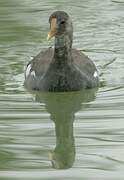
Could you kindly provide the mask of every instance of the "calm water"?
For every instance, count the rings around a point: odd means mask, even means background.
[[[23,0],[19,1],[15,0],[0,0],[0,180],[20,180],[24,179],[36,180],[43,179],[77,180],[108,179],[117,180],[124,179],[124,70],[124,0],[113,1],[107,0],[67,0]],[[23,68],[26,63],[43,48],[51,46],[53,41],[47,43],[46,38],[49,29],[48,20],[49,15],[56,10],[65,10],[71,15],[74,25],[74,47],[84,51],[96,64],[101,75],[101,86],[97,91],[96,89],[79,92],[65,93],[31,93],[24,89],[23,84],[24,79],[23,72]]]

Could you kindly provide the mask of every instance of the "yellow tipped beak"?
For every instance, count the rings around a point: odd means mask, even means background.
[[[48,33],[47,40],[49,40],[53,37],[54,37],[57,31],[56,28],[56,20],[57,22],[56,18],[52,18],[50,26],[50,32]]]
[[[50,40],[51,38],[50,32],[49,31],[47,38],[47,40]]]
[[[55,36],[56,32],[51,31],[48,33],[47,40],[49,40],[53,37]]]

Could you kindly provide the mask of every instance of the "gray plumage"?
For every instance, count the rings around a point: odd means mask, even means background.
[[[73,30],[72,23],[69,17],[65,12],[61,11],[57,11],[52,14],[49,19],[50,23],[52,18],[56,18],[57,20],[57,31],[55,37],[55,45],[54,49],[50,48],[46,50],[40,52],[33,60],[28,63],[25,73],[25,86],[29,89],[47,91],[73,91],[80,90],[86,88],[92,88],[98,86],[99,82],[98,76],[97,74],[97,70],[93,62],[85,55],[79,51],[75,49],[72,49],[73,34]],[[28,74],[26,74],[26,71],[28,71]]]

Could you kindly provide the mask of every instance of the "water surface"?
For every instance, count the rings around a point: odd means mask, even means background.
[[[16,180],[29,179],[35,180],[40,179],[65,179],[69,180],[86,179],[123,179],[124,175],[124,94],[124,75],[123,71],[124,65],[123,61],[124,57],[124,2],[107,0],[103,1],[97,0],[92,1],[90,0],[63,0],[59,1],[55,0],[48,0],[44,1],[38,0],[34,1],[24,0],[20,1],[12,0],[1,0],[0,3],[0,179]],[[74,47],[84,51],[95,63],[101,75],[101,86],[98,90],[96,89],[78,92],[64,93],[40,93],[28,92],[23,86],[24,77],[23,72],[24,65],[35,55],[42,49],[53,45],[53,41],[47,43],[46,38],[49,29],[48,18],[51,13],[56,10],[64,10],[69,13],[72,18],[74,26]]]

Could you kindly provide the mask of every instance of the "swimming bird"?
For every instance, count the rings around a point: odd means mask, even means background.
[[[62,11],[56,11],[49,17],[50,29],[49,33],[48,34],[48,40],[55,36],[55,44],[54,48],[49,48],[44,51],[42,51],[30,61],[27,65],[25,69],[25,80],[24,84],[26,88],[33,90],[48,91],[56,92],[67,91],[77,91],[83,89],[97,87],[99,84],[99,79],[97,69],[94,63],[84,54],[78,50],[72,48],[73,36],[73,27],[72,22],[69,16],[66,12]]]

